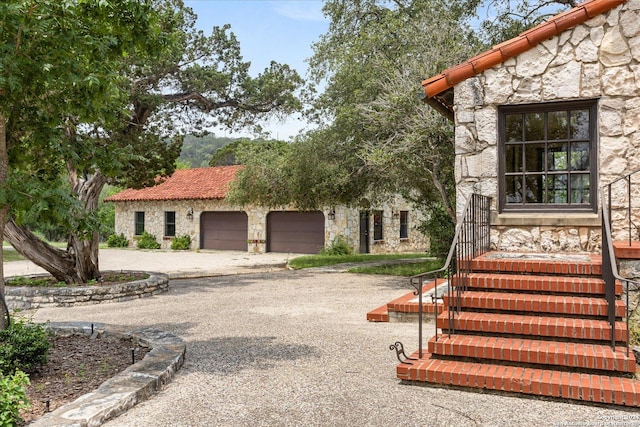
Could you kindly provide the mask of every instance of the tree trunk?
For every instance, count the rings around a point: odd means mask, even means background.
[[[75,260],[75,266],[78,277],[83,283],[93,280],[98,280],[100,275],[99,266],[99,234],[97,230],[91,234],[91,238],[82,238],[77,235],[72,233],[69,238],[69,248],[70,254]],[[98,170],[94,175],[89,178],[79,179],[76,173],[71,169],[71,164],[68,165],[70,182],[74,192],[83,204],[86,211],[93,215],[97,211],[99,198],[100,194],[106,183],[106,179]]]
[[[68,252],[54,247],[41,240],[40,238],[25,227],[17,225],[11,218],[6,224],[5,233],[6,240],[22,255],[50,273],[58,280],[70,284],[79,283],[79,278],[76,271],[74,260]]]
[[[8,154],[6,138],[6,125],[5,116],[0,113],[0,190],[6,191],[8,179]],[[0,242],[4,242],[4,231],[8,210],[8,206],[5,204],[0,207]],[[0,243],[0,294],[4,297],[5,292],[4,270],[3,266],[4,258],[4,253],[2,245]],[[0,91],[2,95],[5,91]]]
[[[73,233],[69,236],[67,250],[62,250],[49,245],[25,227],[16,224],[13,220],[9,220],[5,231],[7,239],[17,251],[37,265],[49,272],[55,279],[69,284],[86,283],[92,280],[98,280],[100,276],[98,258],[99,233],[96,231],[91,234],[91,238],[87,239]],[[96,211],[100,194],[106,182],[104,176],[99,172],[88,179],[78,179],[75,174],[70,174],[70,178],[74,192],[83,203],[84,207],[92,214]]]

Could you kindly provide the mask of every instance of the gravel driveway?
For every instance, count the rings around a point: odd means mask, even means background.
[[[415,324],[366,322],[366,312],[407,292],[406,279],[351,274],[283,270],[199,279],[172,280],[170,292],[155,297],[126,302],[67,308],[40,308],[34,315],[35,321],[92,321],[126,325],[142,325],[162,328],[179,336],[187,342],[187,358],[184,367],[162,392],[105,425],[110,426],[454,426],[640,426],[640,415],[617,408],[607,408],[438,388],[403,386],[394,377],[395,357],[387,346],[398,340],[404,342],[409,352],[416,348],[417,328]]]

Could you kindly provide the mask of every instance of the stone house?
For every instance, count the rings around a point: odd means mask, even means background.
[[[182,170],[177,170],[172,176],[156,186],[142,189],[127,189],[104,200],[115,203],[116,233],[125,235],[132,246],[144,230],[155,236],[164,248],[169,248],[174,237],[190,235],[193,249],[242,250],[254,253],[274,252],[315,253],[339,236],[343,236],[353,248],[361,253],[424,251],[428,249],[428,240],[417,228],[424,217],[399,196],[391,197],[389,203],[365,209],[336,206],[317,211],[304,212],[293,209],[273,209],[257,206],[232,206],[225,199],[230,184],[241,166],[223,166]]]
[[[593,0],[567,11],[524,33],[422,82],[427,102],[455,122],[455,162],[458,215],[472,192],[492,197],[491,218],[491,242],[494,249],[505,250],[557,252],[600,251],[599,187],[640,168],[640,0]],[[625,232],[614,225],[614,240]],[[621,194],[613,193],[613,205]]]

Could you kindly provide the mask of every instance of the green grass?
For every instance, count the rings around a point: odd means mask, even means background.
[[[25,258],[15,250],[13,249],[8,249],[5,247],[3,251],[3,262],[10,262],[14,261],[25,260]]]
[[[352,273],[389,275],[402,276],[407,277],[423,273],[441,268],[445,261],[441,259],[436,260],[432,260],[416,263],[393,264],[378,266],[368,266],[358,267],[348,270]]]
[[[289,266],[295,269],[299,269],[339,264],[343,263],[362,262],[385,260],[391,260],[428,257],[428,255],[424,253],[402,253],[398,254],[361,254],[333,256],[329,255],[313,255],[298,257],[289,261]]]

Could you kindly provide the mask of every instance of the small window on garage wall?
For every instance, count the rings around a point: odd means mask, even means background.
[[[144,233],[145,229],[145,212],[143,211],[139,211],[135,212],[135,235],[141,235]]]
[[[164,236],[171,237],[175,236],[176,234],[176,218],[175,211],[166,211],[165,214],[165,223]]]
[[[375,210],[377,211],[373,211],[374,233],[373,239],[376,241],[383,240],[383,211],[379,210]]]
[[[400,236],[399,234],[400,239],[407,239],[408,237],[408,211],[400,211]]]

